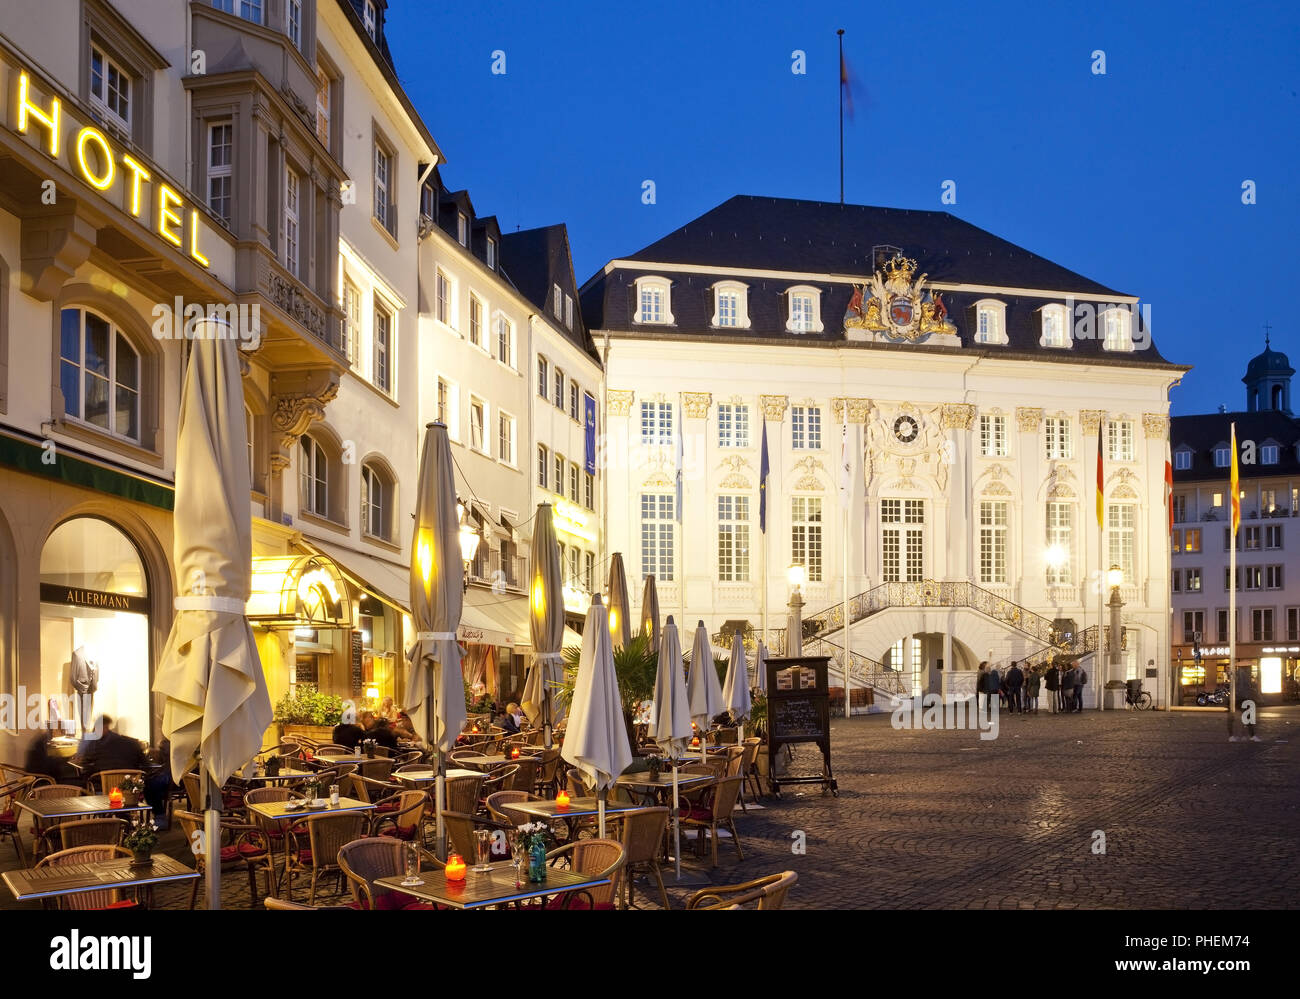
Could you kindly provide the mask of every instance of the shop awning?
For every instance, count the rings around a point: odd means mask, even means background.
[[[465,595],[458,637],[462,643],[494,645],[523,648],[531,645],[527,600],[524,596],[501,596],[472,587]]]
[[[398,610],[409,614],[409,568],[405,565],[386,561],[367,554],[315,539],[304,539],[296,545],[310,554],[323,554],[330,558],[353,585],[369,593]]]

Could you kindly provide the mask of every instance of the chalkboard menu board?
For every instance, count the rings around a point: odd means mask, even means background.
[[[351,630],[350,635],[350,643],[351,689],[353,696],[360,696],[364,684],[363,665],[362,632],[358,630]]]
[[[794,658],[769,658],[766,662],[767,671],[769,777],[774,793],[779,794],[781,784],[800,783],[816,783],[823,785],[823,791],[837,794],[837,786],[832,773],[830,757],[829,698],[827,671],[828,657],[798,657]],[[780,777],[776,774],[778,751],[788,744],[815,742],[822,750],[824,765],[823,774]]]

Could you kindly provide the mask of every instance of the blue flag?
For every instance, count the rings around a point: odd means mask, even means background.
[[[766,493],[767,481],[770,467],[766,426],[766,422],[764,419],[762,433],[760,468],[760,481],[759,486],[760,496],[759,511],[760,529],[761,533],[766,533],[766,517],[767,497]]]

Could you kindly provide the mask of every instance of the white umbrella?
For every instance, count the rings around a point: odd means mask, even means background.
[[[530,632],[534,653],[534,662],[528,673],[520,703],[532,724],[543,723],[545,748],[551,748],[554,719],[552,707],[554,690],[561,681],[563,657],[561,651],[564,629],[564,612],[560,558],[551,505],[544,503],[538,506],[532,540],[530,594]]]
[[[410,671],[405,702],[414,728],[437,753],[437,775],[435,779],[435,809],[439,850],[444,846],[443,823],[445,772],[444,754],[452,749],[467,719],[461,665],[462,651],[455,637],[463,607],[463,564],[461,554],[453,468],[446,427],[440,423],[428,424],[422,448],[416,496],[415,525],[411,554],[410,603],[417,638],[408,653]]]
[[[705,734],[713,718],[726,710],[712,655],[712,647],[704,621],[700,620],[695,633],[687,685],[691,718],[697,724],[700,743],[701,761],[706,757]]]
[[[766,682],[766,665],[769,654],[768,650],[764,642],[760,641],[758,644],[758,651],[756,659],[756,673],[754,687],[759,692],[765,694],[767,689]]]
[[[641,633],[647,637],[650,652],[657,654],[660,649],[661,635],[659,623],[660,611],[655,575],[651,574],[645,577],[642,601]]]
[[[252,561],[249,470],[245,450],[243,393],[236,342],[207,336],[192,342],[180,403],[174,513],[174,558],[181,585],[170,636],[159,660],[153,691],[165,696],[162,729],[171,744],[171,773],[178,785],[197,757],[201,768],[205,817],[205,858],[209,909],[220,908],[219,808],[212,805],[232,773],[256,755],[273,716],[263,670],[244,608],[250,594]]]
[[[585,623],[581,656],[569,714],[568,728],[562,749],[562,758],[577,768],[598,792],[599,836],[605,836],[605,800],[608,788],[633,760],[628,738],[614,664],[607,612],[600,596],[595,594]]]
[[[691,717],[682,668],[681,642],[674,619],[670,614],[662,632],[656,679],[655,694],[651,718],[651,729],[654,740],[673,760],[673,809],[676,875],[681,880],[678,776],[676,762],[688,747],[691,736]]]
[[[738,629],[734,636],[730,660],[723,691],[723,698],[726,707],[729,711],[733,722],[739,723],[741,719],[748,717],[751,711],[751,701],[748,671],[741,633]]]

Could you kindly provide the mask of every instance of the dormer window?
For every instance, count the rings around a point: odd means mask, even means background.
[[[1187,449],[1182,449],[1174,452],[1174,469],[1182,471],[1189,470],[1192,466],[1192,451]]]
[[[1068,315],[1065,305],[1045,305],[1041,311],[1041,329],[1040,346],[1058,348],[1068,347],[1066,332],[1068,321]]]
[[[820,290],[809,286],[798,286],[787,290],[787,331],[798,333],[807,333],[822,332],[824,328],[820,318]]]
[[[457,223],[457,234],[458,242],[463,246],[468,247],[468,237],[469,231],[468,218],[464,212],[458,212]]]
[[[1279,461],[1279,445],[1276,443],[1264,443],[1260,448],[1260,463],[1264,465],[1276,465]]]
[[[486,263],[489,269],[496,270],[496,259],[497,249],[496,240],[489,236],[486,241]]]
[[[565,325],[569,330],[573,330],[574,318],[574,303],[572,297],[567,294],[565,296]]]
[[[373,0],[365,0],[363,11],[363,21],[364,27],[367,33],[372,40],[376,40],[377,26],[377,11]]]
[[[749,328],[750,324],[747,308],[747,286],[739,282],[725,281],[714,285],[714,312],[712,326],[722,328]]]
[[[1004,345],[1008,342],[1005,326],[1005,304],[994,300],[983,300],[975,304],[975,342],[982,345]]]
[[[1214,462],[1216,467],[1225,468],[1229,466],[1230,460],[1230,448],[1226,443],[1222,443],[1214,449]]]
[[[1102,312],[1101,317],[1102,329],[1104,333],[1104,349],[1111,351],[1133,351],[1130,323],[1131,317],[1129,311],[1122,307],[1111,307]]]
[[[638,305],[633,322],[644,324],[673,324],[670,300],[670,284],[666,279],[659,277],[642,277],[636,281],[636,297]]]
[[[562,291],[560,285],[557,283],[553,284],[552,299],[552,313],[558,320],[562,315]]]

